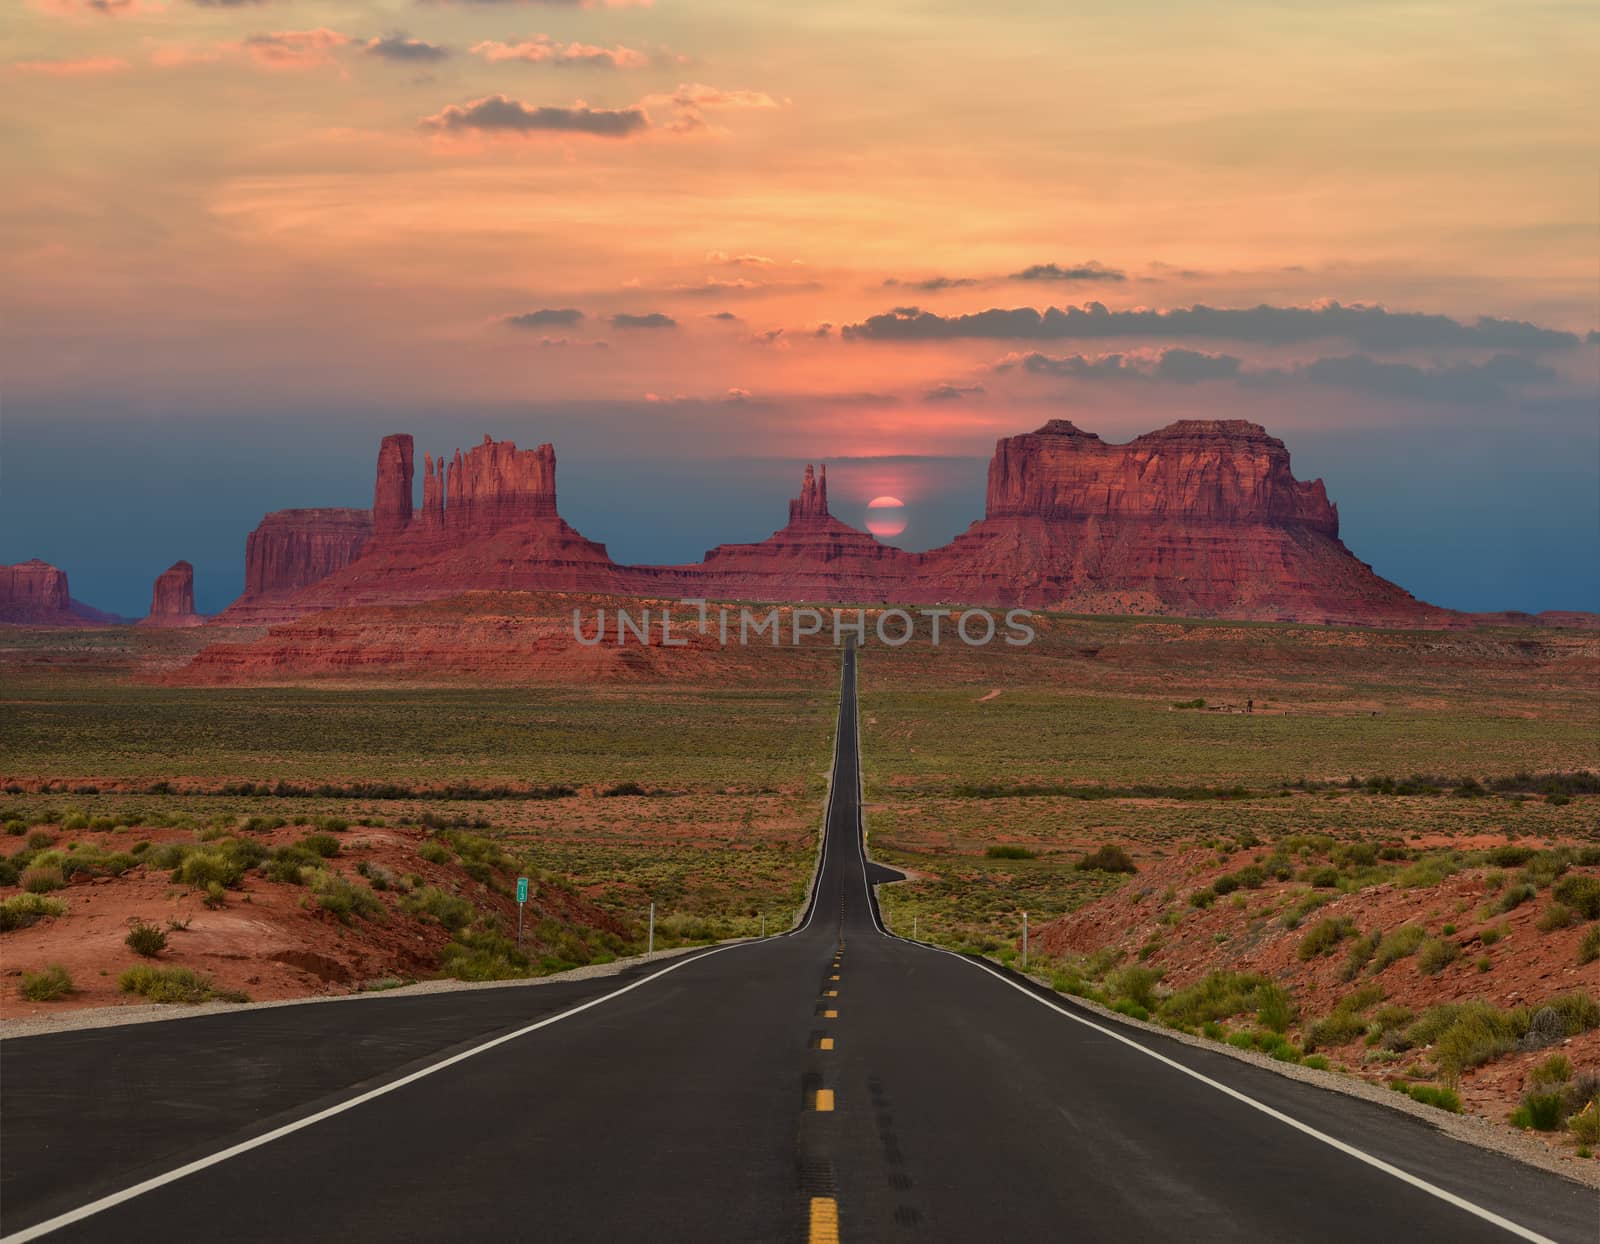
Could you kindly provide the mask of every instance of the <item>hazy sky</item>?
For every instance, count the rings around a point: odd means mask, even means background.
[[[780,523],[801,462],[846,460],[836,510],[898,487],[911,507],[910,546],[940,542],[981,512],[983,463],[996,439],[1062,415],[1116,440],[1196,414],[1255,418],[1289,443],[1300,476],[1325,475],[1354,551],[1423,596],[1457,607],[1600,607],[1596,344],[1600,209],[1595,130],[1600,8],[1589,2],[978,3],[544,0],[24,0],[0,14],[0,68],[10,105],[0,127],[4,405],[0,410],[0,559],[56,559],[83,600],[140,613],[151,576],[181,555],[196,561],[203,607],[218,608],[241,586],[243,535],[265,508],[365,503],[377,434],[412,429],[434,450],[494,435],[558,445],[564,515],[627,559],[688,560],[718,540],[759,537]]]

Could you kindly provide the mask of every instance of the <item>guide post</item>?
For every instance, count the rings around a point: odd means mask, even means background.
[[[523,937],[523,919],[524,907],[528,897],[529,889],[529,881],[527,877],[519,877],[517,882],[516,897],[518,908],[518,922],[517,943],[520,950]]]

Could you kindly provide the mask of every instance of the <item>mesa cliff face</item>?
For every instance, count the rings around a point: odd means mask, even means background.
[[[180,628],[202,625],[206,620],[195,612],[193,590],[193,565],[185,560],[181,560],[157,577],[153,586],[150,612],[139,625],[157,627]]]
[[[986,516],[950,544],[921,555],[905,598],[917,600],[978,601],[1090,613],[1170,614],[1371,625],[1432,626],[1456,624],[1457,616],[1419,601],[1354,557],[1338,538],[1338,515],[1321,482],[1295,480],[1286,447],[1258,425],[1242,421],[1182,421],[1118,446],[1057,419],[1034,433],[1000,440],[990,466]]]
[[[72,599],[66,572],[37,558],[22,563],[0,566],[0,622],[37,626],[67,626],[104,625],[121,621],[115,616]]]
[[[787,524],[763,542],[717,546],[699,564],[623,567],[562,520],[557,512],[554,449],[547,444],[528,451],[488,437],[464,454],[424,454],[421,508],[412,511],[413,447],[409,435],[387,436],[379,451],[373,510],[301,510],[268,515],[249,539],[246,594],[222,616],[225,621],[279,621],[322,610],[367,605],[407,605],[472,591],[546,591],[816,602],[1004,605],[1086,612],[1163,614],[1407,626],[1462,625],[1466,618],[1418,601],[1355,558],[1338,539],[1338,515],[1320,481],[1296,481],[1285,445],[1256,424],[1239,421],[1181,421],[1122,445],[1109,444],[1061,419],[1035,432],[1000,440],[990,465],[985,515],[949,545],[920,554],[908,554],[842,522],[829,512],[826,471],[807,466]]]

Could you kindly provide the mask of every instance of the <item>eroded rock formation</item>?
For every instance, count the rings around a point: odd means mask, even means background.
[[[140,624],[147,626],[180,628],[202,625],[206,620],[195,612],[193,589],[193,565],[186,560],[179,560],[154,581],[150,613]]]
[[[474,590],[558,591],[852,603],[970,603],[1099,612],[1166,614],[1411,626],[1462,625],[1466,617],[1421,603],[1355,558],[1338,539],[1338,515],[1320,481],[1296,481],[1285,446],[1258,425],[1241,421],[1181,421],[1122,445],[1110,444],[1062,419],[998,443],[991,463],[985,516],[945,547],[910,555],[844,523],[828,512],[826,472],[807,467],[787,525],[760,543],[717,546],[693,566],[621,566],[561,519],[556,508],[555,452],[548,444],[529,451],[488,438],[465,454],[425,455],[421,513],[410,511],[411,443],[407,436],[386,437],[380,452],[374,500],[383,520],[350,510],[288,511],[269,516],[250,538],[247,594],[227,612],[229,620],[279,620],[329,608],[416,603]]]
[[[0,566],[0,622],[39,626],[67,626],[104,625],[121,621],[115,616],[72,599],[66,572],[40,559],[31,559],[22,563]]]

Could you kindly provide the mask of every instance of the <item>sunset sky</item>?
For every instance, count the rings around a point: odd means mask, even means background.
[[[145,610],[151,577],[180,556],[195,562],[201,608],[218,609],[242,587],[244,534],[267,508],[367,503],[378,435],[412,430],[430,451],[494,436],[558,447],[563,515],[623,560],[678,561],[779,526],[805,461],[828,460],[835,512],[862,527],[869,498],[888,492],[907,501],[909,548],[942,542],[982,512],[983,465],[996,439],[1062,416],[1118,441],[1186,416],[1249,417],[1287,441],[1300,477],[1324,476],[1355,553],[1430,601],[1463,608],[1599,608],[1597,310],[1600,5],[1550,0],[1012,3],[888,0],[544,0],[16,0],[0,18],[0,70],[9,104],[0,143],[4,405],[0,410],[0,561],[42,556],[68,570],[76,597],[131,615]]]

